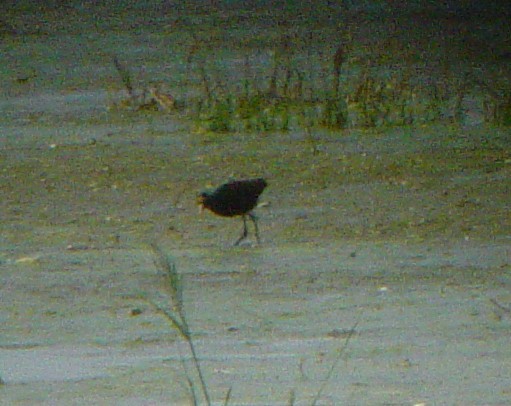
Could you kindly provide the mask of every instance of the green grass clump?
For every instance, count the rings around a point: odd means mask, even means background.
[[[188,91],[183,91],[183,100],[178,100],[169,108],[165,108],[165,91],[155,97],[147,86],[141,86],[132,78],[130,66],[114,58],[114,65],[129,96],[128,101],[120,106],[136,111],[145,110],[176,110],[182,105],[192,107],[181,111],[181,116],[192,120],[201,132],[223,133],[288,131],[321,128],[340,130],[351,128],[381,128],[429,123],[447,120],[462,124],[468,117],[465,103],[477,92],[485,120],[498,125],[511,125],[511,90],[505,78],[494,78],[488,83],[482,83],[475,75],[433,71],[421,71],[414,66],[395,64],[380,58],[377,50],[370,51],[358,65],[350,59],[355,47],[353,43],[343,42],[333,51],[328,46],[316,56],[296,38],[287,34],[283,34],[272,50],[258,50],[244,56],[244,63],[230,67],[224,61],[210,60],[209,55],[223,55],[208,48],[196,36],[186,59]],[[268,54],[268,60],[252,63],[254,54]]]

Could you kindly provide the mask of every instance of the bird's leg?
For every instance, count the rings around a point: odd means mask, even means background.
[[[243,222],[243,232],[239,239],[234,243],[234,246],[240,245],[238,244],[247,237],[248,233],[248,231],[246,221],[246,216],[244,215],[242,216]]]
[[[259,233],[257,221],[257,217],[252,213],[249,213],[248,215],[254,224],[255,232],[257,243],[260,243]]]

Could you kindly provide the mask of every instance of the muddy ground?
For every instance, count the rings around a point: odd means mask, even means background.
[[[462,120],[375,129],[314,130],[313,138],[299,127],[288,132],[213,134],[197,130],[196,124],[179,112],[133,111],[121,105],[127,96],[110,57],[115,54],[143,69],[141,82],[164,81],[179,97],[185,97],[185,65],[189,36],[174,30],[179,21],[165,8],[143,10],[134,6],[115,10],[95,6],[35,10],[10,8],[9,24],[2,25],[0,150],[0,405],[194,404],[188,379],[203,405],[189,347],[159,308],[172,308],[168,277],[153,250],[156,245],[175,265],[181,277],[184,309],[212,403],[222,404],[230,387],[230,405],[312,404],[317,396],[319,405],[503,405],[511,403],[511,134],[508,128],[487,123],[474,94]],[[241,229],[241,220],[199,214],[194,199],[201,189],[230,178],[264,176],[269,184],[257,209],[262,241],[256,245],[252,234],[246,243],[232,247]],[[245,54],[253,36],[264,46],[278,34],[276,25],[254,25],[243,19],[231,31],[215,28],[216,21],[236,15],[250,16],[249,10],[178,9],[185,21],[200,21],[201,35],[211,30],[216,57],[235,62]],[[478,32],[497,36],[492,55],[476,52],[477,42],[487,37],[471,37],[471,43],[452,36],[438,48],[429,48],[430,57],[453,66],[451,58],[461,58],[460,64],[474,63],[488,73],[507,69],[505,42],[499,42],[502,19],[479,20]],[[366,52],[389,28],[380,18],[363,18],[363,24],[350,14],[355,39]],[[437,28],[466,33],[467,22],[451,15],[412,33],[419,39],[442,37]],[[391,36],[399,60],[399,35],[411,35],[394,29],[415,27],[419,12],[400,16],[400,24],[395,24]],[[233,35],[246,35],[242,46],[230,48]]]

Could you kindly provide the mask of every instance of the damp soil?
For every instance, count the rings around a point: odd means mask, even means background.
[[[187,53],[189,36],[175,32],[175,20],[128,7],[120,20],[113,17],[116,12],[96,5],[97,9],[69,8],[64,21],[58,8],[38,18],[33,12],[11,9],[11,24],[1,26],[2,50],[0,143],[0,403],[8,405],[153,404],[193,404],[190,386],[196,391],[199,404],[204,404],[189,347],[159,308],[172,308],[171,283],[154,250],[155,246],[169,258],[182,280],[182,304],[211,400],[222,405],[230,389],[230,405],[312,404],[320,393],[318,404],[428,405],[443,404],[503,405],[511,403],[511,215],[511,135],[509,129],[484,122],[481,110],[468,111],[463,123],[446,120],[428,124],[387,128],[330,130],[318,129],[313,136],[298,128],[288,132],[205,134],[179,112],[133,111],[118,106],[127,95],[110,60],[113,53],[144,67],[145,81],[171,79],[179,94],[185,86],[185,71],[170,75]],[[196,193],[230,178],[265,177],[269,185],[257,210],[262,243],[256,244],[252,235],[238,247],[231,246],[241,231],[242,221],[197,213]],[[230,25],[235,14],[247,16],[242,9],[208,14],[199,7],[182,13],[201,24],[221,53],[213,57],[240,59],[252,42],[229,48],[233,36],[246,35],[252,20]],[[489,69],[506,67],[505,60],[473,52],[475,45],[452,41],[435,50],[438,60],[471,58]],[[358,28],[359,39],[373,44],[389,26],[368,17]],[[259,26],[251,32],[253,40],[268,47],[279,32]],[[440,25],[454,31],[466,22],[452,15]],[[422,14],[416,11],[399,17],[409,25]],[[217,31],[216,22],[223,21],[231,30]],[[499,22],[481,20],[490,27]],[[434,27],[419,27],[438,34]]]

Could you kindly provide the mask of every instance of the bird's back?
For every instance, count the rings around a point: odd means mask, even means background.
[[[259,197],[267,185],[266,181],[260,177],[256,179],[252,179],[228,182],[220,186],[213,192],[207,196],[204,202],[205,206],[217,214],[225,216],[234,216],[244,214],[250,212],[256,206]]]

